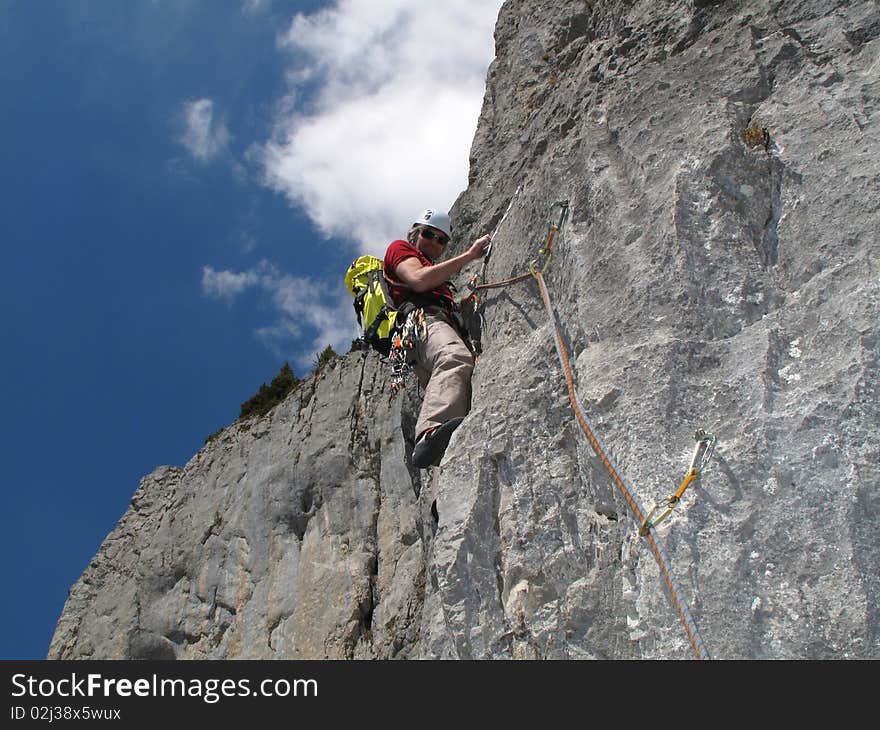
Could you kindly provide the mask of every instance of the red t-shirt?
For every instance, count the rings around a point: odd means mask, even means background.
[[[420,299],[435,297],[447,300],[454,306],[455,301],[448,281],[430,292],[418,294],[411,289],[394,284],[399,281],[396,273],[397,267],[405,260],[412,257],[417,257],[424,267],[433,265],[426,255],[405,240],[395,240],[388,247],[383,262],[384,269],[389,285],[390,293],[396,304],[400,305],[407,300]]]

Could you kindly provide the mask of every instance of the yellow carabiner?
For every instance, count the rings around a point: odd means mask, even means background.
[[[639,529],[639,535],[643,536],[647,535],[651,527],[656,527],[665,517],[669,515],[679,500],[674,495],[670,495],[661,502],[655,505],[643,521]],[[665,508],[656,519],[651,520],[661,506],[665,506]]]
[[[639,529],[639,536],[647,535],[651,527],[655,527],[671,513],[674,508],[680,501],[687,488],[695,481],[701,477],[702,473],[712,454],[717,440],[715,436],[706,432],[702,429],[698,429],[693,436],[697,440],[690,467],[677,491],[655,505],[642,522]],[[665,508],[654,520],[654,516],[661,507]]]

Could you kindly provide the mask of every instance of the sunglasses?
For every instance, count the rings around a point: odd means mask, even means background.
[[[449,238],[444,234],[440,232],[429,229],[423,229],[419,232],[421,236],[429,240],[437,240],[440,244],[445,246],[449,242]]]

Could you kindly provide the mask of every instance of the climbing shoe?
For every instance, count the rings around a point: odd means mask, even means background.
[[[426,468],[432,465],[438,465],[444,454],[452,434],[465,418],[459,417],[450,420],[437,427],[425,431],[416,441],[412,455],[412,464],[418,468]]]

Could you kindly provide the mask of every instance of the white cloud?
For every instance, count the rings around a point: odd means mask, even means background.
[[[298,14],[279,43],[292,52],[293,65],[288,74],[290,94],[280,105],[273,138],[262,147],[261,156],[267,183],[301,207],[324,234],[352,238],[366,251],[375,252],[404,233],[413,216],[426,207],[448,208],[466,185],[469,152],[483,96],[486,70],[493,55],[492,32],[502,0],[384,0],[340,0],[333,6],[309,16]]]
[[[339,353],[347,352],[357,331],[350,297],[346,294],[330,294],[320,285],[309,279],[281,273],[275,266],[263,260],[252,269],[243,272],[219,271],[208,265],[203,267],[202,290],[205,295],[230,301],[250,288],[257,288],[268,296],[276,312],[277,320],[274,324],[256,329],[256,336],[279,355],[290,357],[290,349],[295,347],[297,354],[292,358],[301,369],[308,369],[313,365],[315,356],[329,344]],[[308,343],[303,353],[302,340]]]
[[[197,161],[204,163],[209,162],[227,149],[231,137],[224,123],[214,119],[214,102],[209,99],[201,99],[184,103],[182,114],[184,129],[179,141]]]
[[[243,0],[243,12],[246,14],[252,14],[257,13],[265,9],[269,6],[270,0]]]
[[[202,292],[211,297],[230,300],[239,295],[248,288],[257,284],[260,279],[259,275],[255,272],[234,273],[229,271],[217,271],[212,267],[207,265],[203,267],[202,278]]]
[[[239,231],[234,238],[241,252],[246,254],[254,251],[258,244],[257,237],[252,233],[248,231]]]

